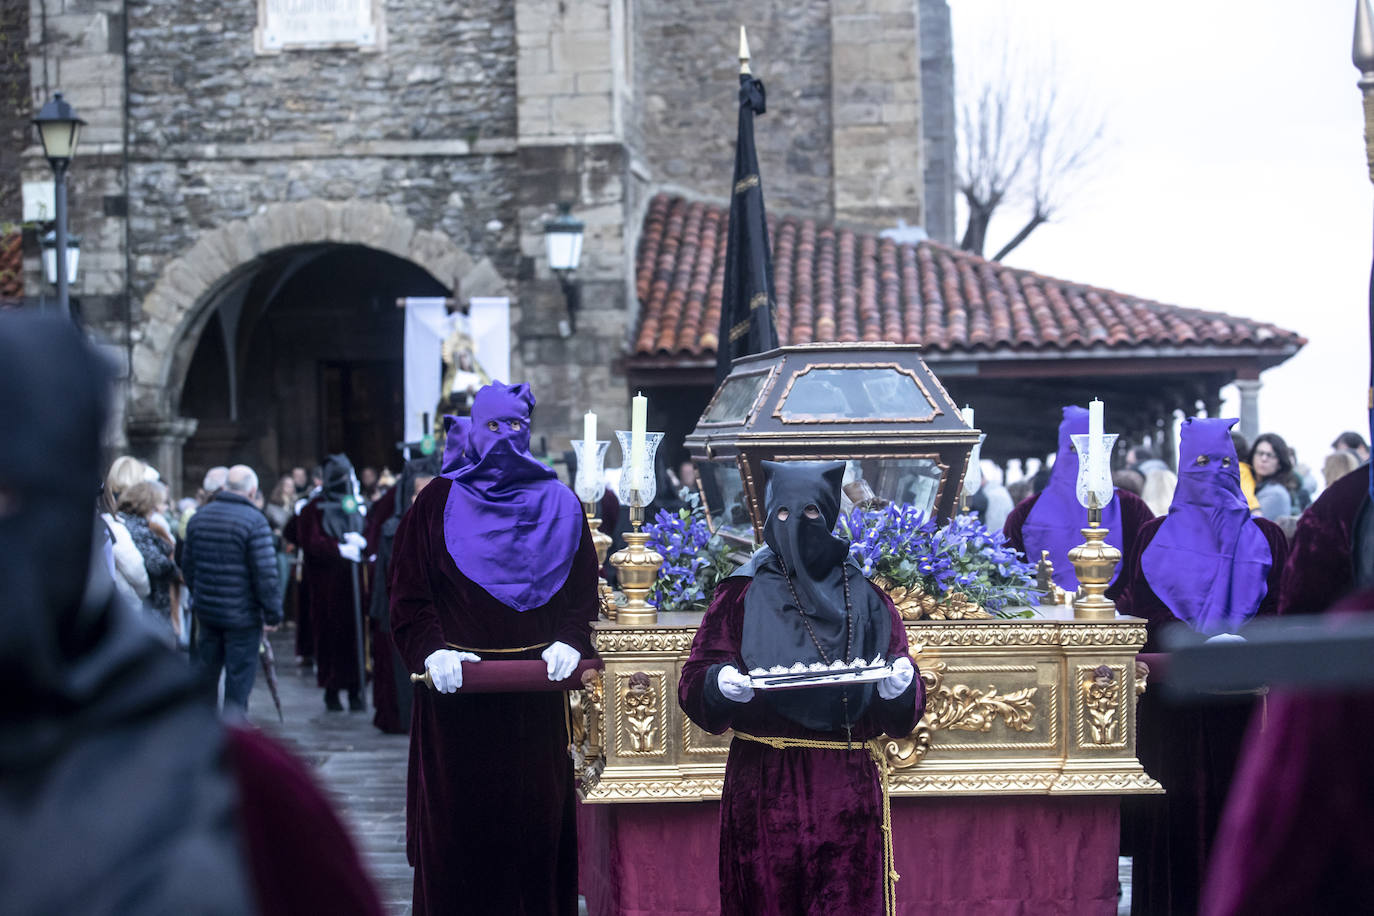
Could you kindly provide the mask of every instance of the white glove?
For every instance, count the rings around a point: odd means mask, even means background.
[[[902,656],[893,663],[893,673],[877,684],[877,691],[880,697],[885,700],[891,700],[903,693],[910,685],[914,677],[915,670],[910,658],[906,656]]]
[[[453,693],[461,687],[463,679],[461,662],[477,663],[481,661],[480,657],[472,653],[446,649],[436,651],[426,658],[425,667],[431,679],[434,689],[440,693]]]
[[[1209,643],[1244,643],[1246,640],[1241,636],[1237,634],[1222,633],[1210,637],[1204,642]]]
[[[367,545],[367,540],[361,533],[351,531],[344,534],[343,542],[354,546],[360,550],[365,549]]]
[[[560,681],[570,676],[581,660],[580,652],[567,644],[562,642],[554,642],[540,654],[547,665],[548,679],[555,682]]]
[[[754,697],[754,689],[751,685],[750,678],[731,665],[725,665],[719,671],[717,677],[717,684],[722,694],[725,698],[734,702],[743,703],[749,702]]]
[[[341,557],[354,563],[359,563],[361,560],[361,554],[358,546],[351,543],[341,543],[337,546]]]

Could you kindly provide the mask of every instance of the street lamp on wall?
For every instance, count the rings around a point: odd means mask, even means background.
[[[75,257],[68,266],[67,209],[66,172],[75,154],[84,122],[58,91],[42,108],[33,121],[38,130],[44,153],[54,173],[55,219],[52,276],[56,286],[59,310],[70,316],[69,284],[75,273]]]
[[[57,238],[55,230],[44,234],[41,243],[44,274],[48,284],[57,285]],[[81,241],[81,235],[68,235],[66,242],[66,255],[65,260],[68,286],[76,284]]]
[[[560,323],[560,330],[565,337],[575,331],[576,312],[580,306],[580,288],[576,282],[575,273],[579,265],[584,235],[585,224],[571,215],[571,203],[564,202],[559,204],[559,215],[545,222],[544,227],[547,258],[550,268],[558,279],[565,299],[568,317]]]

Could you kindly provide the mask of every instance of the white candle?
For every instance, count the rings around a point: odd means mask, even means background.
[[[632,489],[639,489],[645,478],[645,470],[644,465],[646,445],[647,413],[647,398],[640,393],[632,399],[632,412],[630,468]]]
[[[975,428],[974,421],[974,409],[970,406],[966,406],[961,410],[963,420],[970,429]]]
[[[1094,487],[1101,481],[1102,472],[1106,465],[1106,456],[1103,449],[1103,431],[1104,427],[1103,404],[1099,399],[1093,399],[1089,405],[1089,453],[1087,457],[1090,478]]]
[[[594,452],[596,445],[596,432],[597,418],[595,413],[591,411],[587,411],[584,416],[584,460],[589,462],[594,456]]]

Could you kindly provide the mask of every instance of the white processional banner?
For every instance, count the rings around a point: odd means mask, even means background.
[[[405,411],[404,438],[406,442],[417,442],[430,431],[424,425],[426,416],[435,411],[442,382],[441,348],[452,329],[452,323],[446,309],[446,299],[441,297],[405,298],[404,359],[404,391]]]
[[[513,382],[510,376],[510,332],[509,299],[504,297],[473,297],[469,303],[469,321],[478,360],[490,378],[509,384]]]
[[[404,366],[405,442],[417,442],[429,431],[424,424],[427,416],[433,424],[433,414],[441,399],[443,380],[442,347],[455,331],[460,331],[472,340],[477,361],[489,378],[510,382],[510,344],[509,299],[504,297],[478,297],[470,300],[469,315],[447,313],[447,300],[439,297],[405,298]]]

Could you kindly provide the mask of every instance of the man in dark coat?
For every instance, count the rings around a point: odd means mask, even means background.
[[[357,635],[362,596],[360,566],[367,539],[361,533],[365,523],[357,483],[349,458],[341,454],[330,456],[324,467],[324,488],[301,509],[294,532],[303,557],[303,581],[315,633],[315,657],[318,686],[324,689],[324,701],[328,711],[341,711],[339,691],[347,692],[350,711],[364,710]]]
[[[282,617],[275,549],[269,522],[252,501],[257,492],[257,477],[250,467],[239,465],[230,468],[225,486],[189,520],[183,556],[183,576],[193,595],[193,610],[198,622],[196,652],[202,669],[213,684],[218,681],[221,666],[225,673],[224,702],[226,713],[245,713],[255,676],[264,625],[274,631]]]
[[[222,725],[196,676],[116,599],[94,524],[93,505],[113,374],[70,323],[50,316],[0,315],[0,457],[0,579],[6,590],[0,625],[0,896],[5,914],[195,913],[210,916],[303,916],[316,913],[381,916],[381,905],[342,826],[302,766],[261,734]]]
[[[413,699],[407,802],[407,854],[415,869],[413,911],[418,916],[449,914],[572,916],[577,912],[577,851],[573,772],[568,752],[564,697],[556,692],[469,694],[459,691],[467,666],[502,659],[544,660],[549,681],[563,680],[591,652],[590,625],[598,610],[596,554],[579,501],[551,469],[529,455],[529,420],[535,401],[527,386],[496,383],[483,387],[474,398],[468,442],[460,442],[468,419],[450,431],[443,473],[421,491],[396,531],[389,585],[392,635],[409,672],[428,672],[436,689],[418,688]]]
[[[884,906],[892,893],[883,841],[884,805],[878,770],[879,736],[905,737],[913,730],[924,706],[923,687],[909,656],[905,628],[892,603],[847,558],[849,543],[831,534],[838,516],[844,463],[763,462],[767,477],[765,547],[719,586],[697,632],[679,687],[679,703],[692,721],[715,735],[734,728],[721,800],[720,851],[721,909],[723,916],[819,915],[858,916],[894,911]],[[892,673],[878,683],[756,692],[747,671],[815,662],[827,665],[877,657],[892,663]]]

